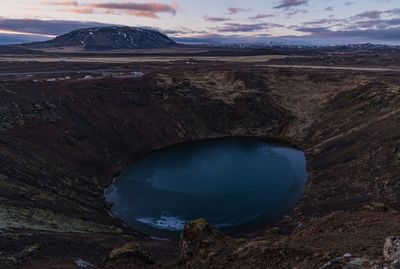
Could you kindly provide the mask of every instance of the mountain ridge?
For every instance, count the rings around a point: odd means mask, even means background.
[[[59,36],[51,40],[40,42],[29,43],[18,45],[20,47],[31,49],[44,49],[66,47],[75,47],[84,50],[93,50],[97,51],[111,50],[136,49],[170,48],[178,44],[167,36],[155,30],[136,27],[120,26],[111,26],[107,27],[95,27],[79,29],[70,32]]]

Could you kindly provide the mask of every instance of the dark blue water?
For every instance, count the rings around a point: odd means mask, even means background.
[[[122,173],[105,192],[106,200],[113,204],[112,213],[137,230],[151,236],[172,238],[177,236],[187,221],[199,218],[206,218],[211,224],[228,233],[235,233],[247,231],[276,223],[295,206],[296,202],[302,197],[307,177],[305,158],[303,152],[295,149],[274,145],[259,140],[245,139],[220,139],[178,145],[148,155],[140,159]]]

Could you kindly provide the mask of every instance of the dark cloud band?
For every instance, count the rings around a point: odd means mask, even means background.
[[[40,34],[47,35],[58,35],[62,34],[81,28],[97,27],[106,26],[111,26],[108,24],[93,22],[72,21],[56,20],[52,20],[48,21],[46,20],[24,19],[4,19],[0,18],[0,30],[19,32]]]
[[[279,5],[274,7],[275,9],[284,8],[289,8],[297,6],[304,5],[308,3],[308,0],[281,0]]]

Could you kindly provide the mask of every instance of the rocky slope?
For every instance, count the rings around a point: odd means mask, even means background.
[[[318,268],[335,258],[350,253],[356,257],[365,257],[379,264],[383,262],[382,248],[386,237],[400,234],[399,198],[399,158],[400,82],[396,73],[372,73],[313,70],[275,70],[252,67],[247,64],[221,67],[205,64],[190,68],[176,64],[167,68],[156,68],[140,79],[111,79],[50,82],[12,81],[0,82],[0,237],[0,268],[71,268],[88,263],[102,268],[140,268],[144,266],[158,268]],[[195,223],[195,233],[186,234],[180,247],[177,242],[151,240],[136,233],[110,216],[102,197],[103,190],[123,167],[147,152],[185,141],[226,136],[253,136],[280,141],[304,149],[308,159],[309,181],[304,198],[293,212],[274,228],[268,227],[247,235],[245,239],[233,239],[220,234],[206,240],[201,239],[203,228],[197,230],[197,224],[209,231],[207,224]],[[196,251],[188,251],[187,246],[195,246]]]
[[[40,49],[57,48],[61,47],[66,48],[70,47],[79,48],[86,50],[110,50],[133,49],[167,48],[177,45],[174,41],[157,31],[143,28],[120,26],[113,26],[109,27],[101,27],[82,29],[76,30],[66,34],[59,36],[52,40],[48,41],[19,45],[19,47],[35,49]]]

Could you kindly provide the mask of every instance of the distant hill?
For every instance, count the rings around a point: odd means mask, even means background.
[[[31,42],[39,42],[48,40],[48,38],[39,36],[31,35],[24,35],[8,34],[0,33],[0,46],[5,45],[9,45],[26,43]]]
[[[134,49],[141,49],[164,48],[172,47],[176,45],[176,43],[168,37],[158,31],[134,27],[118,26],[113,26],[109,27],[101,27],[81,29],[62,35],[48,41],[31,43],[20,45],[18,46],[21,47],[31,49],[44,49],[72,47],[84,50],[111,50]]]
[[[0,54],[25,54],[40,53],[40,52],[32,50],[25,48],[20,47],[11,45],[0,45]]]

